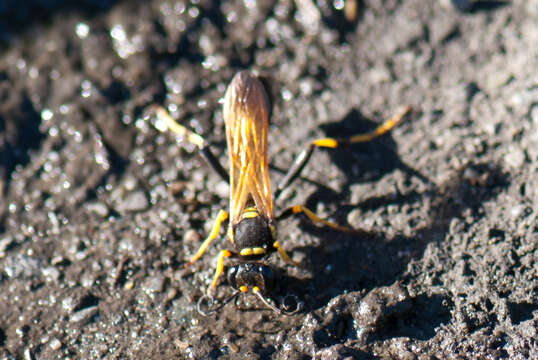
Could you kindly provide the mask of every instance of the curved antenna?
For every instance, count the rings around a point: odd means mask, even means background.
[[[213,314],[217,312],[230,302],[235,299],[236,299],[240,291],[237,291],[229,297],[220,304],[216,303],[214,298],[207,294],[202,296],[198,301],[197,305],[197,309],[198,313],[204,316],[208,316]],[[207,310],[202,310],[203,302],[207,301]]]
[[[282,298],[281,307],[285,308],[285,314],[290,315],[296,314],[297,313],[303,309],[304,303],[300,301],[298,297],[294,295],[287,295]],[[285,300],[290,298],[292,298],[294,303],[295,303],[295,308],[291,308],[290,306],[286,304],[288,302]]]
[[[302,302],[298,301],[296,296],[292,295],[287,295],[284,297],[280,308],[275,305],[273,300],[265,296],[259,291],[253,293],[268,307],[274,311],[284,315],[291,315],[295,314],[301,310],[302,310],[303,304]],[[285,304],[287,298],[294,298],[294,301],[296,304],[295,308],[289,310],[291,307]]]

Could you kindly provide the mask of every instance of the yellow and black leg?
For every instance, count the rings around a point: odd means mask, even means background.
[[[199,248],[195,255],[191,258],[192,259],[183,266],[188,267],[198,260],[204,253],[214,239],[218,236],[222,223],[228,219],[228,213],[224,210],[220,210],[218,214],[212,229],[210,233]],[[222,250],[219,254],[217,264],[213,281],[210,287],[211,290],[216,287],[218,280],[224,269],[224,258],[232,256],[231,252],[227,250]]]
[[[288,208],[283,211],[277,218],[277,220],[284,219],[293,215],[302,213],[306,215],[312,222],[324,225],[335,230],[345,232],[356,232],[353,228],[348,227],[339,225],[335,223],[328,221],[319,217],[309,209],[301,205],[296,205]]]
[[[323,138],[315,140],[312,142],[299,154],[287,173],[278,185],[274,195],[276,200],[282,191],[288,186],[298,177],[310,158],[315,148],[336,148],[357,143],[368,142],[386,133],[396,126],[411,110],[411,106],[405,106],[402,110],[392,117],[384,122],[374,130],[370,132],[353,136],[348,138]]]
[[[217,265],[212,283],[205,294],[198,299],[197,308],[198,312],[202,315],[207,316],[215,313],[231,301],[237,298],[241,291],[236,291],[230,296],[222,302],[216,302],[214,296],[214,290],[217,285],[219,277],[221,276],[224,270],[224,258],[234,256],[231,252],[227,250],[223,250],[218,254]]]
[[[276,241],[273,243],[273,247],[277,250],[279,254],[286,263],[295,266],[300,266],[300,263],[298,263],[292,260],[287,253],[283,248],[280,242],[281,241]]]
[[[212,289],[216,288],[220,275],[223,273],[224,269],[224,258],[227,257],[231,257],[232,253],[228,250],[222,250],[219,254],[217,262],[217,266],[215,272],[214,278],[212,283],[210,287],[210,289]]]
[[[183,266],[187,267],[191,265],[199,259],[203,254],[211,243],[217,236],[219,232],[222,223],[228,219],[228,213],[224,210],[220,210],[218,214],[212,229],[209,235],[204,241],[198,250],[196,254],[192,257],[190,261]]]
[[[157,106],[155,109],[156,119],[155,128],[162,132],[169,130],[178,135],[186,141],[197,146],[201,154],[208,163],[225,181],[229,182],[229,176],[226,170],[222,166],[216,157],[211,151],[208,142],[203,137],[196,133],[177,123],[163,107]]]

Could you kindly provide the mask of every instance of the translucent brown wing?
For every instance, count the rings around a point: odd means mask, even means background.
[[[242,213],[249,199],[253,200],[260,214],[269,219],[273,219],[273,207],[269,176],[267,153],[267,139],[269,103],[263,85],[255,76],[247,72],[240,72],[235,75],[226,92],[224,103],[223,114],[225,122],[230,165],[230,222],[235,225],[240,219]]]

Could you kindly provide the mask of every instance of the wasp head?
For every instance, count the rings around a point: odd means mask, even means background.
[[[263,295],[273,291],[275,284],[275,276],[272,268],[266,265],[255,263],[241,263],[230,268],[228,272],[228,282],[233,288],[242,292],[252,291],[255,292],[261,292]]]
[[[264,304],[275,312],[287,315],[291,315],[296,313],[302,309],[303,303],[297,300],[296,296],[290,295],[286,295],[279,305],[267,295],[274,290],[276,283],[276,278],[275,274],[270,266],[257,263],[241,263],[232,267],[228,271],[228,283],[235,289],[235,293],[220,303],[215,303],[214,298],[208,295],[201,297],[198,302],[198,312],[205,316],[214,314],[224,306],[233,300],[237,300],[238,295],[250,291],[260,299]]]

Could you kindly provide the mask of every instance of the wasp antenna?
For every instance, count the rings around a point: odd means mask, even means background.
[[[240,293],[241,292],[237,291],[221,303],[220,304],[215,302],[215,298],[207,294],[202,296],[198,301],[197,306],[197,310],[200,314],[204,316],[208,316],[213,314],[217,312],[225,306],[232,301],[237,298]],[[207,301],[207,310],[203,310],[203,303]]]
[[[274,311],[284,315],[292,315],[298,313],[302,308],[302,302],[298,301],[296,296],[288,295],[284,297],[281,308],[280,308],[275,305],[273,300],[265,296],[259,291],[255,293],[263,303]],[[289,306],[285,305],[286,299],[292,297],[293,297],[296,304],[295,308],[291,310]]]
[[[274,311],[279,313],[284,314],[284,312],[275,305],[272,299],[266,297],[260,292],[255,292],[255,293],[259,298],[266,306],[270,308]]]
[[[299,312],[303,309],[304,303],[301,301],[299,301],[298,297],[294,295],[288,295],[284,296],[281,303],[281,307],[285,309],[283,311],[286,315],[291,315],[295,314]],[[288,305],[286,300],[292,298],[294,303],[295,303],[295,308],[293,308],[289,305]]]

